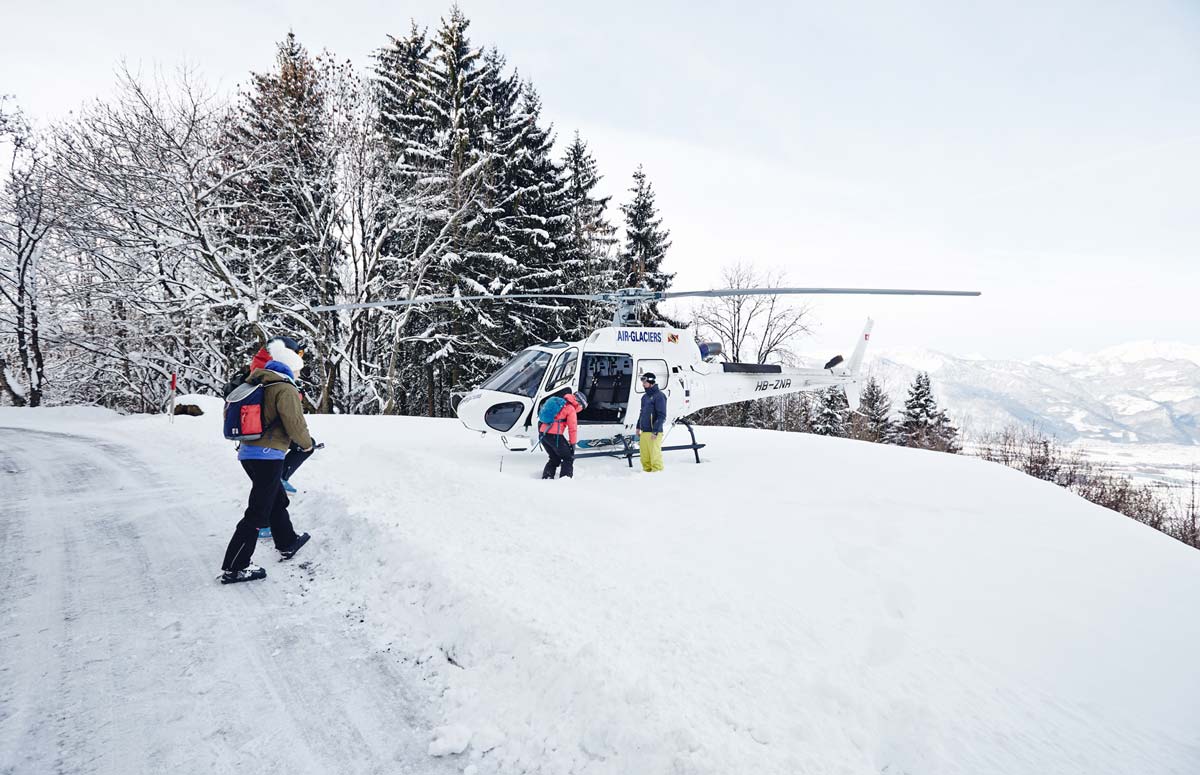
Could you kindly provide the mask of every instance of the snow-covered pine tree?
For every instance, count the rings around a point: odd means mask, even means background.
[[[625,244],[620,254],[620,270],[619,279],[622,287],[643,288],[654,291],[664,291],[668,289],[675,274],[663,272],[661,265],[667,251],[671,246],[669,231],[662,228],[662,220],[657,209],[653,188],[640,164],[633,174],[633,185],[629,190],[633,195],[631,203],[620,206],[624,217]],[[664,319],[656,305],[645,305],[642,323],[648,325]]]
[[[905,446],[951,452],[958,452],[957,430],[952,424],[947,414],[938,407],[932,390],[930,377],[927,372],[918,372],[909,390],[901,416],[897,436],[899,443]]]
[[[929,375],[925,372],[918,372],[909,388],[908,394],[901,414],[897,437],[900,445],[927,449],[930,445],[933,425],[936,412],[936,403],[932,393]]]
[[[414,164],[415,158],[426,154],[434,132],[433,121],[424,103],[428,94],[427,78],[432,47],[425,30],[419,28],[413,21],[408,35],[400,38],[389,36],[389,43],[376,52],[374,72],[375,98],[378,108],[377,118],[381,141],[394,149],[395,156],[399,159],[409,152],[408,164]]]
[[[553,139],[549,128],[541,126],[541,102],[531,85],[503,76],[504,60],[495,50],[488,55],[483,93],[488,98],[483,151],[488,161],[485,209],[487,246],[478,258],[492,263],[496,271],[487,290],[494,293],[565,293],[573,290],[573,280],[580,270],[571,256],[562,250],[569,225],[562,170],[552,157]],[[576,339],[582,332],[572,305],[565,300],[543,299],[494,304],[494,314],[505,320],[499,341],[506,347],[506,353],[559,336]]]
[[[815,405],[820,399],[809,392],[799,392],[783,396],[783,425],[782,430],[790,432],[813,433],[816,413]]]
[[[277,47],[276,66],[271,72],[255,74],[237,109],[227,152],[232,167],[248,168],[229,188],[223,210],[226,240],[237,252],[231,267],[256,295],[249,317],[230,319],[222,345],[231,369],[246,362],[260,343],[279,333],[313,340],[305,377],[321,387],[310,394],[320,411],[331,411],[337,375],[327,367],[327,355],[341,343],[336,317],[313,318],[293,313],[314,304],[332,303],[340,293],[343,256],[334,235],[340,212],[334,181],[338,148],[334,127],[332,83],[338,76],[335,69],[313,59],[291,32]],[[272,300],[270,307],[261,303],[266,297]]]
[[[467,33],[470,22],[455,6],[429,39],[414,27],[410,35],[381,52],[377,76],[382,83],[381,110],[390,114],[384,125],[404,151],[398,166],[403,178],[422,191],[422,212],[403,248],[410,281],[406,295],[462,296],[488,293],[499,258],[489,254],[479,198],[488,159],[481,150],[484,118],[487,108],[482,91],[487,69],[480,50],[472,45]],[[508,353],[494,339],[501,326],[484,304],[466,301],[416,309],[393,318],[402,329],[393,336],[386,378],[395,391],[385,406],[385,411],[439,416],[450,413],[450,392],[473,384]]]
[[[451,124],[455,119],[455,104],[462,101],[446,71],[463,72],[472,54],[461,37],[467,21],[453,18],[440,29],[437,64],[434,60],[435,43],[413,22],[407,37],[394,38],[377,53],[373,89],[378,107],[376,131],[386,159],[379,201],[365,230],[375,235],[363,270],[364,287],[358,294],[364,300],[453,294],[453,276],[445,266],[458,258],[455,246],[462,237],[462,224],[470,218],[474,203],[463,195],[452,161]],[[450,323],[455,313],[452,307],[411,306],[396,310],[389,309],[370,311],[362,319],[364,356],[373,386],[366,386],[366,392],[380,395],[384,413],[437,415],[449,405],[443,370],[434,365],[455,351]]]
[[[848,435],[849,415],[849,406],[844,390],[838,386],[831,386],[818,394],[818,401],[812,423],[812,433],[825,436],[844,437]]]
[[[464,32],[469,24],[456,7],[435,38],[435,80],[448,122],[440,133],[449,140],[445,150],[453,183],[451,199],[454,206],[464,208],[465,218],[452,236],[451,250],[438,270],[454,296],[501,295],[515,290],[508,274],[511,259],[496,244],[496,221],[501,212],[495,192],[506,187],[492,175],[499,151],[497,128],[511,123],[512,104],[518,94],[515,82],[506,85],[483,52],[472,47]],[[509,357],[515,333],[508,303],[461,300],[443,311],[452,343],[441,351],[444,391],[463,390],[477,383]]]
[[[851,420],[850,437],[877,443],[894,443],[895,427],[891,419],[893,408],[890,399],[874,376],[869,376],[861,393],[859,408],[852,413]]]
[[[934,426],[934,437],[938,441],[933,449],[957,455],[961,450],[958,428],[953,424],[945,410],[939,409],[935,417]]]
[[[607,217],[606,210],[611,197],[597,197],[594,190],[602,178],[598,172],[597,163],[577,131],[565,153],[563,163],[566,186],[566,203],[570,217],[569,226],[561,249],[564,256],[563,263],[580,267],[573,292],[588,294],[612,291],[618,288],[616,252],[617,239],[616,230]],[[606,325],[611,317],[611,311],[600,305],[585,303],[579,306],[579,318],[586,327]]]

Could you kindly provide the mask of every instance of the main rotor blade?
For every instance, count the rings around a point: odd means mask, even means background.
[[[470,296],[420,297],[409,299],[390,300],[317,306],[310,309],[315,312],[398,306],[480,300],[499,301],[518,299],[552,298],[601,301],[607,297],[597,295],[575,294],[538,294],[474,295]]]
[[[721,297],[745,295],[773,295],[786,294],[809,295],[893,295],[916,296],[980,296],[982,292],[976,291],[899,289],[833,288],[791,288],[780,287],[774,288],[723,289],[699,291],[665,292],[657,295],[661,299],[688,297]]]

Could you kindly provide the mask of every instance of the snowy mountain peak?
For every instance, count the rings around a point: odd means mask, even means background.
[[[1056,355],[1035,357],[1032,361],[1052,365],[1082,365],[1113,361],[1130,364],[1153,360],[1186,361],[1200,365],[1200,346],[1176,342],[1167,342],[1155,340],[1147,340],[1111,346],[1091,353],[1076,351],[1065,351]]]
[[[1200,347],[1180,343],[1138,342],[1106,348],[1094,353],[1069,352],[1026,360],[994,360],[961,357],[925,350],[893,350],[875,355],[870,369],[897,398],[919,370],[929,372],[939,397],[967,433],[988,432],[1009,425],[1035,426],[1067,442],[1082,439],[1122,443],[1200,444]]]

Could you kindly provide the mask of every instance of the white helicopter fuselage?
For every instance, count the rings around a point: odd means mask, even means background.
[[[642,374],[653,373],[668,402],[664,426],[668,432],[675,421],[704,408],[838,385],[845,387],[852,404],[857,404],[858,371],[872,325],[869,321],[849,363],[828,368],[788,368],[774,365],[744,364],[707,361],[691,330],[620,326],[599,329],[580,342],[552,342],[524,349],[478,388],[465,395],[456,407],[456,415],[470,430],[497,435],[509,450],[530,449],[539,439],[537,411],[547,398],[565,388],[585,394],[589,405],[579,414],[578,434],[581,447],[619,443],[620,437],[635,434],[643,397]]]

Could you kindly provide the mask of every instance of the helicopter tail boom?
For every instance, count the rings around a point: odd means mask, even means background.
[[[840,356],[833,358],[821,368],[801,368],[762,364],[720,363],[719,370],[694,378],[694,388],[686,413],[690,414],[700,409],[751,399],[764,398],[841,386],[845,390],[848,402],[852,408],[858,408],[860,372],[874,322],[869,319],[849,361],[843,361]]]

